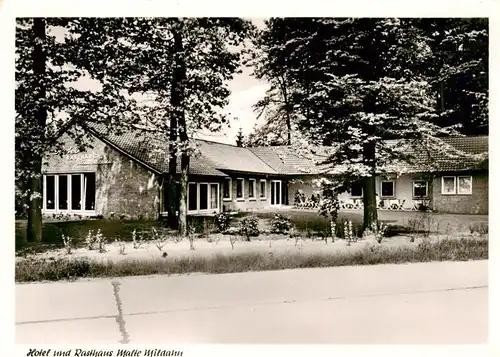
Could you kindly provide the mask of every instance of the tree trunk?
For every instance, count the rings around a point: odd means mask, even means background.
[[[28,198],[28,204],[27,239],[28,242],[42,242],[42,194],[41,196],[42,188],[42,178],[41,174],[31,173],[28,182],[29,193]],[[41,160],[40,158],[33,168],[37,172],[41,172]]]
[[[189,141],[185,116],[184,100],[185,92],[186,68],[183,50],[181,22],[179,28],[173,33],[174,41],[174,55],[175,57],[172,88],[172,104],[177,122],[177,127],[182,148],[181,161],[180,186],[180,191],[178,196],[179,202],[178,206],[179,210],[178,225],[181,236],[187,236],[187,200],[188,182],[189,160],[189,153],[186,147]]]
[[[371,167],[372,175],[363,179],[363,198],[364,208],[363,225],[365,229],[371,227],[372,222],[378,222],[376,195],[376,182],[375,175],[376,177],[375,166],[375,143],[365,143],[363,146],[363,158],[364,164]]]
[[[167,223],[170,229],[177,229],[177,215],[176,217],[178,195],[176,191],[177,186],[175,182],[177,163],[176,146],[178,125],[176,112],[170,114],[169,137],[169,172],[166,178],[164,189],[167,195]],[[172,79],[172,89],[171,104],[175,107],[179,105],[179,99],[177,95],[178,89],[177,91],[178,82],[174,75]]]
[[[181,168],[180,187],[179,218],[179,232],[182,237],[186,237],[188,233],[187,230],[187,199],[188,185],[189,159],[189,154],[183,153],[181,157]]]
[[[33,139],[40,148],[32,150],[30,157],[31,170],[28,180],[28,187],[29,191],[28,202],[28,211],[27,238],[28,242],[40,242],[42,239],[42,215],[41,211],[42,207],[42,156],[47,114],[46,104],[44,102],[46,95],[45,82],[46,60],[45,51],[43,47],[46,37],[45,24],[45,20],[41,18],[35,18],[33,24],[33,30],[35,41],[32,57],[33,63],[33,70],[35,82],[35,89],[33,93],[35,109],[34,114],[36,119],[33,121],[35,137]]]
[[[288,99],[287,89],[285,79],[282,77],[280,77],[280,81],[281,91],[282,93],[285,106],[285,115],[287,131],[287,140],[286,145],[291,145],[292,135],[291,118],[290,114],[292,110],[292,106]]]

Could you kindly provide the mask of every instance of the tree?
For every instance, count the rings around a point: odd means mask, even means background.
[[[244,146],[244,143],[245,139],[242,130],[242,128],[240,127],[237,134],[236,140],[236,144],[239,148],[240,147]]]
[[[271,144],[279,144],[290,145],[292,142],[292,135],[295,119],[295,113],[290,95],[293,84],[291,75],[287,66],[288,57],[280,55],[279,51],[276,51],[276,43],[287,43],[290,37],[287,27],[283,27],[281,21],[272,19],[266,22],[267,29],[260,30],[254,38],[253,44],[252,59],[247,63],[254,68],[253,75],[258,79],[265,80],[269,86],[264,98],[260,100],[254,105],[254,109],[258,114],[257,118],[264,117],[265,122],[263,126],[262,130],[257,131],[252,135],[251,140],[257,144],[260,138],[264,138],[270,133],[268,129],[274,127],[278,127],[285,131],[286,140],[279,139],[280,135],[271,139]],[[294,23],[301,19],[293,19]]]
[[[237,18],[142,18],[127,20],[127,42],[133,57],[127,55],[121,58],[120,66],[130,73],[130,79],[125,85],[131,93],[148,98],[147,103],[140,108],[143,116],[148,118],[149,127],[165,136],[169,141],[169,172],[162,185],[169,191],[168,214],[170,225],[174,224],[176,205],[179,209],[178,224],[181,234],[186,235],[187,225],[187,194],[189,158],[197,152],[194,142],[189,139],[197,132],[202,130],[219,131],[228,121],[227,115],[222,113],[222,109],[228,104],[229,91],[226,84],[240,69],[244,41],[252,35],[253,27],[249,21]],[[175,180],[180,181],[180,191],[178,195],[172,194]],[[176,173],[177,162],[180,156],[180,176]],[[178,198],[178,206],[173,200]]]
[[[259,126],[255,125],[252,132],[248,135],[245,141],[245,145],[249,147],[264,146],[274,146],[287,145],[288,141],[288,134],[287,129],[283,122],[279,120],[266,120],[263,124]]]
[[[451,133],[453,128],[436,126],[435,99],[425,69],[432,52],[423,33],[412,24],[411,20],[358,18],[354,19],[328,19],[324,18],[294,19],[269,19],[264,35],[279,39],[266,51],[270,62],[283,63],[289,76],[290,90],[288,95],[297,118],[297,127],[311,147],[326,146],[321,161],[323,173],[334,180],[323,180],[323,194],[332,195],[349,188],[352,182],[361,181],[363,187],[364,215],[364,226],[369,227],[377,218],[375,190],[375,176],[396,160],[409,160],[401,145],[389,145],[385,139],[408,139],[412,146],[427,143],[439,144],[434,137]]]
[[[109,47],[108,42],[111,35],[119,36],[116,32],[110,31],[104,20],[98,19],[20,18],[16,24],[16,104],[15,140],[16,150],[16,191],[20,202],[25,202],[28,216],[27,235],[28,241],[42,241],[42,157],[48,153],[61,153],[61,147],[55,139],[63,128],[82,148],[88,144],[86,133],[78,130],[76,126],[66,126],[68,116],[73,121],[91,120],[102,121],[113,128],[115,114],[124,112],[130,103],[120,91],[121,78],[127,74],[121,74],[112,78],[107,74],[110,64],[102,55],[103,51],[120,52],[120,46]],[[77,89],[73,84],[79,79],[86,76],[96,80],[101,88],[93,91]],[[64,39],[59,41],[54,33],[56,29],[63,30]]]
[[[436,94],[436,101],[440,125],[460,125],[459,131],[464,134],[488,134],[488,55],[489,51],[488,34],[488,19],[482,18],[426,18],[413,20],[416,27],[420,29],[425,36],[432,52],[428,65],[431,86]]]

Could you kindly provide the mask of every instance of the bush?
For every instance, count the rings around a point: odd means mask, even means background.
[[[468,226],[471,234],[478,233],[482,235],[488,234],[488,223],[484,222],[480,222],[478,223],[474,223]]]
[[[291,228],[292,226],[291,217],[287,215],[278,213],[276,213],[271,221],[272,232],[275,233],[287,234]]]
[[[228,229],[230,225],[231,217],[228,213],[222,212],[215,215],[215,219],[214,220],[217,226],[219,232],[224,232]]]
[[[239,226],[240,234],[244,235],[247,239],[247,241],[250,241],[250,237],[254,237],[259,235],[259,230],[258,225],[259,221],[258,217],[254,216],[247,216],[242,219]]]

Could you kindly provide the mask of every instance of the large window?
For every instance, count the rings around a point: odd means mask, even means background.
[[[361,183],[353,183],[352,185],[351,183],[350,193],[351,197],[362,197],[363,195],[363,189]]]
[[[82,174],[68,174],[44,175],[43,208],[45,211],[66,213],[64,212],[95,212],[96,199],[96,177],[95,173],[84,173]]]
[[[232,182],[231,178],[225,178],[223,182],[223,199],[226,200],[231,200],[231,195],[232,197],[231,190]]]
[[[441,193],[444,195],[452,195],[456,194],[463,195],[467,195],[472,194],[472,176],[443,176],[442,179],[442,184]]]
[[[472,177],[470,176],[459,176],[457,180],[457,193],[460,194],[472,194]]]
[[[266,191],[266,180],[262,179],[261,181],[260,179],[260,198],[261,200],[265,200],[267,196]]]
[[[236,198],[239,200],[243,200],[244,198],[244,179],[242,178],[238,178],[236,184]]]
[[[428,196],[428,182],[426,181],[421,180],[417,181],[413,181],[413,197],[418,198],[423,198]]]
[[[249,199],[256,199],[256,180],[254,179],[249,179],[249,196],[248,194]]]
[[[441,193],[444,195],[456,194],[456,178],[452,176],[447,176],[449,177],[442,177],[442,184]]]
[[[211,211],[213,210],[218,211],[219,207],[219,183],[189,183],[188,190],[188,210],[192,212],[207,211]]]
[[[382,181],[381,184],[381,196],[384,197],[394,197],[395,193],[395,188],[394,190],[395,185],[394,181]]]

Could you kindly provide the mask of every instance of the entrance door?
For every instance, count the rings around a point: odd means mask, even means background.
[[[271,180],[271,205],[281,205],[282,197],[282,188],[281,190],[282,185],[281,181],[277,180],[273,180],[272,182]]]

